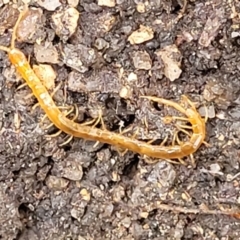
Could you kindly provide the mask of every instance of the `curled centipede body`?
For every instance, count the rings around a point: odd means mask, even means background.
[[[180,144],[172,146],[161,146],[152,145],[149,143],[132,138],[127,137],[121,134],[112,132],[107,130],[81,124],[74,122],[66,117],[59,109],[56,105],[45,87],[32,69],[26,57],[19,49],[15,48],[14,44],[16,37],[16,32],[17,26],[20,21],[25,11],[21,12],[17,22],[13,30],[11,45],[9,48],[0,45],[0,50],[7,51],[10,62],[11,62],[30,88],[37,99],[40,105],[52,123],[59,129],[72,136],[105,143],[116,146],[121,148],[130,150],[137,153],[151,157],[165,159],[178,159],[195,153],[204,141],[205,135],[205,123],[196,109],[193,103],[184,95],[183,99],[187,107],[184,107],[172,101],[155,97],[142,97],[153,101],[173,107],[185,115],[192,126],[192,134],[188,142],[180,142]]]

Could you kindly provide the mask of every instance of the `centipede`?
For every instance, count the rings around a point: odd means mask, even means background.
[[[99,128],[85,124],[78,123],[67,118],[65,114],[61,112],[58,106],[56,105],[48,91],[31,67],[26,57],[22,51],[15,47],[17,27],[23,16],[27,11],[29,7],[25,7],[20,13],[12,32],[11,45],[8,47],[4,46],[0,46],[0,49],[8,54],[9,60],[16,70],[25,81],[30,89],[31,89],[39,104],[51,122],[60,130],[71,136],[88,140],[100,142],[112,145],[122,149],[126,149],[139,154],[158,159],[178,159],[186,157],[196,152],[204,141],[206,133],[205,122],[198,112],[195,106],[186,95],[182,96],[184,102],[184,106],[173,101],[162,98],[150,96],[144,96],[140,97],[155,102],[172,107],[184,115],[191,125],[192,133],[187,141],[183,142],[178,142],[178,144],[169,146],[161,145],[154,145],[148,142],[125,136],[121,133],[112,132],[104,128]]]

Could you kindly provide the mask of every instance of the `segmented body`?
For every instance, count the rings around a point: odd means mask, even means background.
[[[109,144],[141,154],[156,158],[167,159],[175,159],[182,158],[196,152],[203,142],[205,137],[205,123],[189,99],[185,96],[185,101],[190,107],[186,108],[174,102],[165,99],[154,97],[144,97],[150,100],[171,106],[187,116],[188,120],[192,125],[192,134],[189,140],[179,145],[169,146],[160,146],[152,145],[146,142],[124,136],[118,133],[115,133],[110,131],[89,126],[84,126],[81,124],[69,120],[59,109],[56,105],[45,87],[32,69],[25,55],[18,49],[14,47],[13,40],[10,48],[0,46],[0,50],[7,51],[9,59],[19,73],[31,89],[38,101],[41,107],[49,118],[54,124],[58,128],[64,132],[72,136]]]

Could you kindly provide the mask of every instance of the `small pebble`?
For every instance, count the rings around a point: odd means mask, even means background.
[[[35,44],[34,47],[34,51],[37,62],[42,63],[52,63],[54,64],[59,63],[59,56],[56,47],[53,46],[52,43],[47,43],[46,41],[45,45],[41,45]]]
[[[137,69],[150,70],[152,66],[152,62],[150,56],[146,51],[142,52],[143,51],[138,51],[133,53],[133,57],[132,57],[133,59],[134,67]]]
[[[127,99],[131,98],[132,94],[132,89],[131,91],[130,87],[126,86],[123,86],[120,91],[119,96],[122,98]]]
[[[163,48],[156,52],[156,55],[160,57],[161,57],[162,60],[164,64],[164,75],[171,81],[173,81],[179,78],[182,72],[181,67],[180,69],[181,64],[182,56],[176,45],[174,44],[175,45],[170,45]]]
[[[114,0],[98,0],[98,5],[101,6],[111,7],[115,7],[116,3],[116,1]]]
[[[72,7],[77,7],[79,3],[79,0],[67,0],[69,6],[70,5]]]
[[[56,33],[62,40],[67,41],[73,34],[75,32],[78,25],[79,13],[75,8],[71,7],[63,11],[56,12],[52,15],[52,19],[55,26],[55,31]]]
[[[59,7],[61,6],[61,2],[58,0],[38,0],[38,4],[42,7],[49,11],[54,11]]]
[[[49,188],[55,190],[62,190],[66,188],[69,183],[69,181],[62,178],[61,178],[54,176],[50,175],[46,180],[46,183]]]
[[[132,33],[128,38],[128,40],[132,45],[136,44],[140,44],[149,40],[153,39],[154,35],[154,33],[152,29],[152,28],[141,25],[140,24],[140,28]]]

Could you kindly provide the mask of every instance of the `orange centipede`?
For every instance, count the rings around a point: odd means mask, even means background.
[[[158,145],[153,145],[149,143],[132,138],[127,137],[121,134],[112,132],[108,130],[77,123],[67,118],[59,109],[48,92],[46,88],[32,69],[24,53],[15,47],[16,35],[16,31],[19,23],[22,17],[27,10],[26,8],[25,10],[21,12],[13,29],[11,43],[10,47],[0,46],[0,50],[7,52],[10,61],[15,67],[18,72],[30,88],[47,116],[57,128],[69,135],[80,138],[106,143],[121,148],[130,150],[137,153],[151,157],[165,159],[179,159],[192,154],[198,150],[202,143],[204,143],[205,133],[205,122],[197,111],[193,103],[185,96],[183,96],[183,100],[188,107],[184,106],[184,107],[175,102],[161,98],[148,96],[141,97],[149,100],[170,106],[174,108],[186,116],[191,125],[192,133],[188,142],[181,142],[177,145],[169,146]]]

